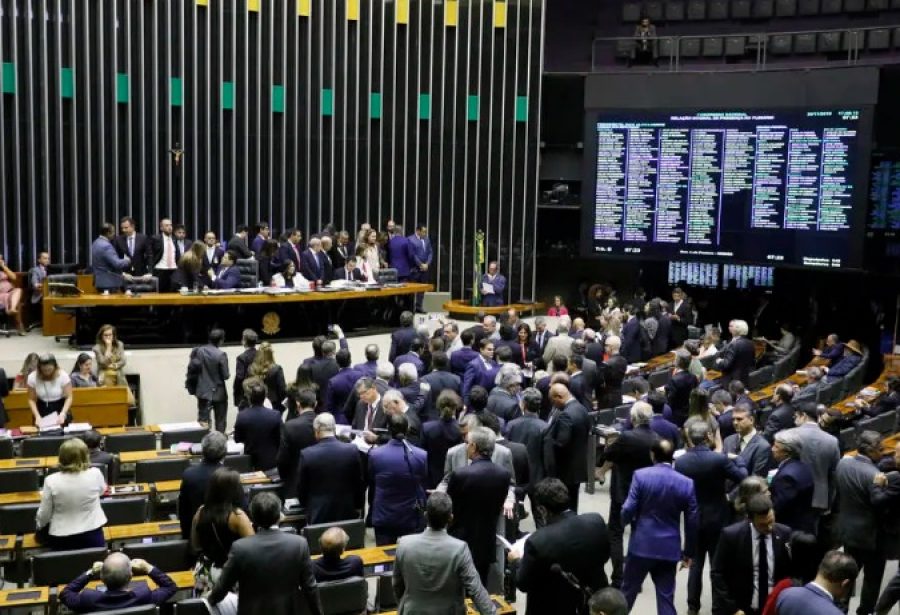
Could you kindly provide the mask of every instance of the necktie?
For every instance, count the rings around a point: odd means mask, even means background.
[[[171,238],[165,237],[166,263],[168,269],[174,269],[175,265],[174,244]]]
[[[559,409],[553,409],[553,410],[549,418],[548,425],[552,424],[558,416],[560,411]]]
[[[129,236],[128,239],[128,251],[130,256],[133,256],[134,252],[134,236]]]
[[[372,405],[368,405],[366,417],[366,430],[371,431],[372,427],[372,421],[374,413],[374,408]]]
[[[348,281],[352,281],[352,271],[348,269],[345,269],[346,275],[346,280]]]
[[[760,533],[759,538],[758,561],[758,573],[759,593],[758,610],[761,611],[764,607],[769,593],[768,588],[769,573],[768,568],[768,557],[766,535]]]

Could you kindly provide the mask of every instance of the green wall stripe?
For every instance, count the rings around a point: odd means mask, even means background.
[[[467,114],[467,119],[470,121],[477,121],[479,118],[479,95],[468,95]]]
[[[2,83],[2,93],[7,94],[16,94],[16,75],[15,64],[11,62],[4,62],[2,66],[2,76],[0,76],[0,83]]]
[[[222,83],[222,90],[221,97],[222,103],[222,108],[226,110],[234,110],[234,83],[227,81]]]
[[[63,67],[60,71],[60,94],[63,99],[73,99],[75,94],[74,70],[68,67]]]
[[[333,116],[334,110],[334,93],[332,89],[323,89],[321,96],[321,111],[323,116]]]
[[[518,96],[516,100],[515,116],[516,122],[525,122],[528,120],[529,112],[529,101],[527,96]]]
[[[272,92],[271,111],[277,113],[284,113],[285,109],[285,87],[282,85],[273,85]]]
[[[179,107],[183,105],[183,82],[181,78],[173,77],[170,80],[170,105]]]
[[[125,104],[129,103],[130,97],[130,86],[128,74],[118,72],[116,82],[116,102]]]
[[[370,117],[373,119],[381,119],[383,111],[382,104],[382,94],[377,92],[372,92],[370,95]]]
[[[419,95],[419,105],[418,112],[420,120],[430,120],[432,111],[431,110],[432,103],[430,94],[424,93]]]

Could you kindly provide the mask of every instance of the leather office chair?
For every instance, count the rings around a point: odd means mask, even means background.
[[[107,453],[119,453],[133,451],[140,451],[155,450],[157,446],[156,434],[148,431],[146,432],[133,432],[118,434],[113,434],[106,437],[104,448]]]
[[[633,404],[622,404],[612,409],[614,410],[615,418],[624,420],[629,418],[631,408]]]
[[[137,497],[117,497],[101,499],[101,506],[106,517],[108,525],[121,525],[143,523],[147,521],[148,516],[149,500],[147,496],[141,496]]]
[[[323,612],[327,615],[355,615],[366,612],[368,587],[365,577],[352,577],[343,580],[318,583],[318,590]],[[301,601],[302,606],[301,613],[308,613],[308,607],[305,601]]]
[[[23,534],[35,532],[36,528],[36,524],[35,517],[40,504],[34,503],[27,504],[15,504],[0,506],[0,534]]]
[[[160,445],[163,450],[169,450],[172,445],[183,442],[200,443],[205,436],[209,433],[209,429],[198,428],[200,429],[192,429],[170,432],[162,432]]]
[[[56,552],[47,552],[34,555],[31,559],[32,578],[36,586],[54,586],[68,583],[90,568],[94,562],[104,560],[108,552],[106,547],[93,548]]]
[[[874,417],[863,419],[859,421],[857,427],[860,432],[868,430],[875,431],[883,435],[888,435],[896,432],[897,415],[897,411],[889,411]]]
[[[302,535],[308,540],[311,555],[316,555],[321,553],[319,542],[321,535],[331,527],[340,527],[348,534],[349,540],[346,549],[356,549],[365,547],[365,521],[361,519],[350,520],[319,524],[307,525],[302,529]]]
[[[139,558],[149,562],[164,572],[169,573],[189,570],[191,566],[191,558],[189,541],[184,539],[146,543],[129,543],[123,546],[123,551],[132,559]]]
[[[189,466],[189,459],[186,457],[176,457],[169,459],[165,459],[138,461],[135,465],[135,481],[140,483],[182,479],[183,471]]]
[[[8,313],[4,310],[0,310],[0,335],[4,335],[6,338],[10,338],[12,331],[10,327],[10,318]]]
[[[43,436],[27,438],[22,441],[21,453],[23,457],[54,457],[58,455],[61,444],[72,436]]]
[[[842,429],[839,434],[839,447],[842,454],[849,450],[855,449],[857,446],[857,431],[856,427],[847,427],[849,428]]]
[[[258,269],[259,263],[254,259],[237,259],[236,264],[240,272],[240,288],[257,288],[259,277]]]
[[[17,469],[0,471],[0,493],[11,493],[29,491],[37,491],[39,488],[38,470],[31,468],[25,468],[21,469]]]
[[[671,369],[664,369],[658,370],[648,375],[648,383],[651,389],[656,389],[666,385],[671,378]]]
[[[174,615],[211,615],[211,611],[207,602],[205,599],[197,598],[192,598],[179,601],[174,606]]]
[[[14,457],[14,451],[13,440],[10,438],[2,438],[0,441],[0,459],[10,459]]]
[[[158,293],[159,291],[159,279],[155,277],[152,277],[146,280],[136,279],[132,281],[128,281],[126,280],[123,287],[125,291],[130,291],[135,294]]]
[[[227,468],[242,473],[252,472],[253,469],[250,455],[227,455],[223,461],[223,465]]]
[[[378,576],[375,601],[376,613],[386,609],[391,609],[396,607],[398,603],[393,587],[392,577],[392,573],[386,573]]]

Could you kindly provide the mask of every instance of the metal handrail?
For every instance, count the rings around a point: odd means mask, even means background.
[[[782,35],[790,35],[840,33],[846,33],[851,35],[847,50],[847,63],[852,64],[859,60],[862,38],[859,33],[876,30],[891,30],[900,27],[900,22],[873,26],[845,27],[841,28],[779,31],[750,31],[719,33],[691,34],[683,35],[678,34],[668,35],[658,33],[656,37],[647,37],[651,41],[673,41],[673,52],[669,57],[669,70],[676,72],[680,69],[680,53],[682,41],[696,39],[700,40],[714,38],[744,37],[751,40],[768,42],[771,37]],[[614,44],[621,41],[632,42],[638,40],[634,35],[615,37],[595,37],[592,42],[591,65],[592,72],[597,66],[596,47],[599,42]],[[766,68],[767,63],[767,45],[758,45],[757,50],[756,69]]]

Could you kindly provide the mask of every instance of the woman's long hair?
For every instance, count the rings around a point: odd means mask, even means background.
[[[197,523],[209,522],[213,524],[227,525],[229,517],[235,510],[234,502],[240,501],[243,496],[243,490],[240,479],[240,474],[236,471],[223,467],[216,470],[210,479],[207,489],[203,507]]]
[[[255,358],[250,368],[250,375],[265,379],[268,375],[271,369],[275,364],[273,349],[269,342],[263,342],[258,346]]]

